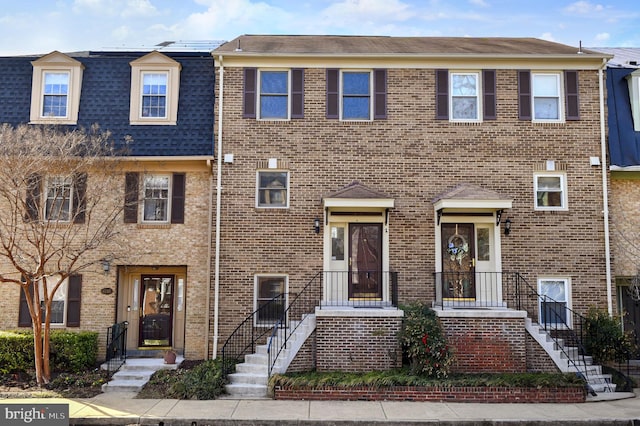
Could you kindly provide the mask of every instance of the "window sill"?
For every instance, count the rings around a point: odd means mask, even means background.
[[[168,223],[157,223],[159,224],[151,223],[138,223],[137,226],[138,229],[170,229],[172,224]]]

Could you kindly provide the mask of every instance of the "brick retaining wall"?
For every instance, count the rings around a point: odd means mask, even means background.
[[[580,403],[585,401],[585,391],[583,387],[552,388],[489,387],[440,387],[436,386],[420,387],[413,387],[400,386],[396,387],[380,388],[356,387],[347,389],[325,388],[308,388],[300,387],[290,388],[286,387],[282,388],[278,387],[274,391],[274,400],[333,400],[388,401],[422,401],[447,402],[511,403]]]

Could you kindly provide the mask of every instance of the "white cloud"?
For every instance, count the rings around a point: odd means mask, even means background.
[[[489,7],[489,4],[483,0],[469,0],[469,3],[476,6],[483,7]]]
[[[399,0],[343,0],[332,4],[321,12],[321,16],[326,23],[332,26],[343,27],[347,26],[352,27],[353,31],[358,32],[357,27],[361,24],[367,24],[376,25],[376,23],[389,25],[389,22],[403,22],[415,17],[415,13],[411,9],[410,5]]]
[[[565,11],[571,14],[585,15],[589,14],[598,13],[604,11],[604,7],[600,4],[596,4],[586,1],[580,0],[582,1],[575,2],[566,7]]]
[[[125,4],[125,8],[122,10],[121,15],[123,18],[152,16],[157,15],[158,12],[156,8],[151,4],[149,0],[126,0]]]
[[[155,16],[159,13],[156,8],[151,4],[150,0],[74,0],[74,4],[72,8],[73,12],[80,15],[86,13],[110,17],[119,16],[125,19],[131,18]]]
[[[595,39],[598,41],[606,41],[610,39],[610,34],[605,32],[606,33],[600,33],[596,35]]]
[[[551,32],[545,32],[541,34],[539,38],[540,38],[544,40],[551,41],[555,42],[556,41],[553,36]]]

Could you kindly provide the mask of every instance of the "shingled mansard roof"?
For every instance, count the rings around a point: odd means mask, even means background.
[[[213,59],[209,52],[161,52],[181,64],[177,125],[129,125],[131,78],[131,62],[149,53],[145,52],[79,52],[66,54],[84,64],[78,122],[78,127],[88,128],[96,122],[102,130],[110,131],[116,144],[124,146],[126,136],[130,136],[129,155],[142,157],[165,156],[213,157],[214,85],[214,70]],[[21,56],[17,57],[0,57],[0,63],[4,84],[0,94],[0,123],[8,123],[15,126],[30,121],[31,88],[33,72],[32,62],[40,56]],[[61,126],[70,129],[77,126]]]

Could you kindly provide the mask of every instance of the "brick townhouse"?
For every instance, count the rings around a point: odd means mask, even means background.
[[[636,343],[640,343],[640,265],[638,261],[640,253],[640,218],[637,213],[640,205],[640,153],[638,149],[640,138],[640,48],[594,48],[614,57],[608,62],[606,81],[611,187],[610,188],[610,204],[612,223],[611,235],[613,272],[616,286],[616,304],[620,312],[624,314],[624,329],[635,334]]]
[[[213,157],[213,61],[207,48],[201,49],[167,45],[156,51],[106,51],[65,54],[54,52],[41,56],[0,57],[6,90],[0,94],[0,123],[58,126],[61,130],[90,127],[97,123],[102,130],[111,132],[116,147],[128,146],[120,180],[118,202],[128,205],[118,219],[117,232],[121,234],[120,244],[128,250],[114,258],[107,252],[103,264],[69,280],[60,290],[56,302],[64,313],[53,320],[52,328],[95,331],[99,333],[99,358],[104,359],[108,328],[116,323],[128,322],[127,347],[130,355],[158,355],[170,347],[191,359],[203,359],[207,352],[208,301],[211,200],[211,161]],[[18,286],[5,284],[0,305],[0,330],[30,327],[30,317]],[[56,181],[56,176],[42,176],[39,193],[42,198]],[[86,188],[101,179],[100,171],[87,175]],[[77,192],[76,182],[68,182],[70,194]],[[81,224],[62,223],[58,226],[85,226]],[[62,202],[74,203],[72,198]]]
[[[216,135],[218,166],[212,300],[214,351],[228,350],[227,339],[247,317],[256,330],[274,313],[258,310],[282,292],[288,296],[279,306],[294,306],[305,294],[315,302],[302,313],[315,322],[288,369],[348,370],[359,371],[397,366],[400,361],[394,340],[403,313],[397,306],[417,300],[434,305],[456,350],[459,371],[520,371],[535,369],[539,352],[525,330],[525,316],[539,323],[558,322],[550,317],[549,304],[526,301],[526,293],[552,297],[554,307],[584,313],[590,305],[611,306],[613,296],[608,261],[606,191],[607,180],[602,88],[607,55],[551,42],[527,38],[453,38],[243,35],[213,50],[216,70]]]

